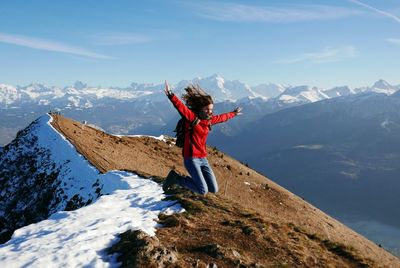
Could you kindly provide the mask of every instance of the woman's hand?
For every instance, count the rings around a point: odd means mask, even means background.
[[[171,96],[173,94],[170,88],[167,80],[165,80],[165,89],[164,91],[167,96]]]
[[[233,112],[237,115],[241,115],[242,114],[241,110],[242,112],[242,108],[240,107],[238,107],[234,109]]]

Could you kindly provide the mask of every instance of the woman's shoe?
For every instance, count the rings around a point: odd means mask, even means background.
[[[168,174],[166,178],[163,183],[163,189],[164,191],[168,190],[169,187],[177,183],[177,179],[179,176],[179,175],[175,170],[171,170]]]

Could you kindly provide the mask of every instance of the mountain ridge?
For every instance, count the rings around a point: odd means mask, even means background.
[[[74,147],[69,142],[64,142],[65,138],[56,131],[51,125],[52,117],[45,114],[33,122],[25,129],[19,132],[15,140],[4,148],[2,150],[0,165],[0,190],[0,204],[4,209],[0,214],[0,225],[2,230],[0,234],[0,242],[7,240],[16,228],[46,219],[50,215],[62,210],[68,211],[85,206],[92,203],[100,196],[113,190],[114,186],[110,184],[114,174],[103,175],[93,166],[88,163],[81,155],[77,155]]]
[[[89,108],[95,105],[101,104],[101,100],[113,99],[118,100],[123,100],[146,99],[154,101],[160,101],[158,92],[163,91],[164,84],[142,83],[144,84],[133,83],[128,87],[124,88],[118,87],[96,87],[90,86],[78,80],[73,86],[67,86],[63,88],[54,86],[48,86],[38,83],[34,83],[27,86],[16,86],[0,84],[1,93],[0,96],[0,107],[5,108],[23,105],[28,103],[40,105],[50,105],[56,108],[70,107],[83,108]],[[189,84],[198,84],[204,88],[211,94],[216,102],[229,101],[237,101],[243,98],[255,98],[260,97],[264,99],[278,98],[282,101],[288,101],[313,102],[323,99],[369,91],[387,94],[392,94],[400,89],[400,85],[394,86],[381,79],[376,82],[370,87],[363,87],[351,89],[346,86],[325,89],[303,85],[304,86],[292,86],[273,83],[261,84],[254,86],[250,86],[238,80],[228,80],[219,75],[214,75],[203,78],[198,77],[191,80],[183,80],[171,86],[178,93],[183,93],[183,89]]]
[[[209,160],[213,167],[221,187],[221,193],[216,197],[225,199],[236,204],[248,204],[250,209],[271,221],[281,224],[292,224],[306,230],[310,233],[317,233],[330,240],[345,243],[370,256],[371,259],[376,260],[383,266],[392,262],[397,263],[398,259],[387,253],[383,253],[379,247],[359,235],[348,229],[338,222],[278,185],[226,155],[213,148],[208,148]],[[180,152],[178,148],[171,147],[170,144],[157,140],[152,140],[147,137],[121,137],[109,136],[102,132],[88,128],[85,137],[92,137],[88,140],[72,131],[79,131],[72,121],[59,116],[55,116],[63,123],[59,125],[59,131],[69,138],[79,151],[89,159],[105,169],[117,168],[140,173],[144,175],[161,178],[165,176],[170,168],[175,168],[179,172],[185,175],[185,169],[181,163]],[[124,157],[114,155],[108,159],[103,159],[100,155],[108,155],[107,150],[119,151]],[[353,241],[360,241],[364,248],[360,250],[360,245],[353,245]],[[152,148],[150,153],[155,156],[149,158],[148,148]],[[107,149],[109,141],[113,148]],[[227,180],[234,177],[235,182]],[[310,218],[319,220],[313,222]],[[375,250],[380,251],[375,256]],[[102,140],[101,147],[98,141]],[[93,155],[93,150],[98,152]]]

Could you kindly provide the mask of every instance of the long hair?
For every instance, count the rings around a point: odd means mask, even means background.
[[[211,96],[208,94],[197,84],[196,85],[190,84],[184,90],[187,92],[182,95],[182,99],[186,102],[186,105],[193,111],[197,113],[197,112],[201,111],[202,108],[210,104],[213,104],[213,100]]]

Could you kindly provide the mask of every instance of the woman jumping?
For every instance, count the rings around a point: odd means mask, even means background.
[[[213,115],[213,101],[211,96],[206,93],[198,86],[190,85],[185,88],[186,93],[182,97],[186,105],[171,91],[167,81],[165,81],[165,93],[176,109],[185,120],[185,134],[183,150],[184,165],[191,177],[184,177],[180,175],[173,170],[171,170],[163,184],[163,189],[166,190],[173,184],[177,184],[191,190],[196,193],[205,194],[208,192],[216,193],[218,190],[218,186],[216,178],[207,160],[206,140],[212,125],[224,122],[242,113],[241,108],[237,108],[233,111],[228,113],[217,115]]]

